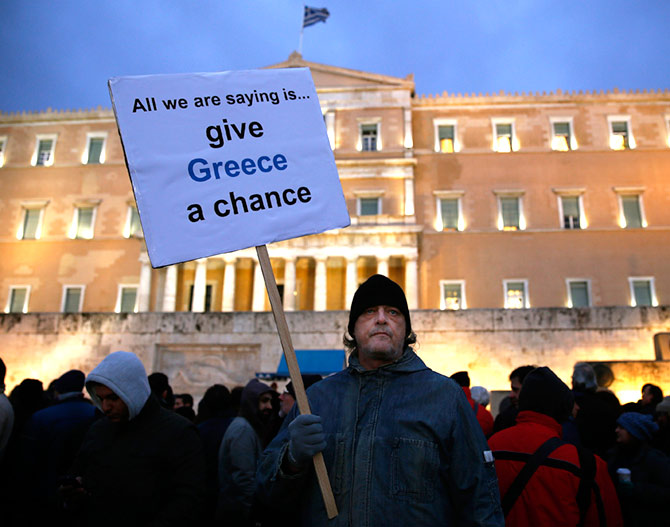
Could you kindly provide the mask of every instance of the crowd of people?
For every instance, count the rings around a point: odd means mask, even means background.
[[[5,525],[198,525],[207,526],[332,525],[615,526],[670,525],[665,506],[670,496],[670,400],[655,384],[644,384],[639,402],[621,405],[613,392],[598,386],[596,373],[589,363],[576,363],[569,386],[546,366],[524,365],[509,373],[511,392],[500,403],[495,420],[488,408],[491,394],[482,386],[472,386],[468,371],[456,371],[449,379],[430,370],[413,350],[416,341],[404,292],[394,281],[376,274],[361,285],[353,297],[344,343],[350,355],[347,369],[327,377],[302,375],[312,413],[303,415],[296,406],[296,393],[291,382],[279,393],[276,386],[253,378],[244,386],[211,385],[196,406],[192,394],[175,394],[165,373],[147,373],[138,356],[121,350],[107,355],[92,372],[67,371],[45,388],[40,380],[26,379],[4,396],[5,365],[0,358],[0,524]],[[329,520],[312,459],[322,453],[338,514]]]

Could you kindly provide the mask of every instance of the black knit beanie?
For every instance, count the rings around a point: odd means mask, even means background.
[[[54,383],[54,389],[60,394],[76,392],[80,392],[83,390],[85,382],[85,375],[82,371],[76,370],[70,370],[59,377]]]
[[[382,305],[391,306],[397,308],[404,316],[406,323],[406,337],[412,332],[409,310],[404,292],[398,284],[383,275],[377,274],[367,279],[358,289],[354,295],[351,306],[348,327],[349,334],[353,339],[355,324],[357,319],[367,308]]]
[[[539,367],[528,373],[524,380],[519,395],[519,411],[529,410],[544,414],[554,418],[559,424],[568,419],[573,409],[574,403],[574,397],[572,392],[566,384],[558,378],[552,370],[547,367]]]

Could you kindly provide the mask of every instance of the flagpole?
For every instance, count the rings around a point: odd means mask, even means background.
[[[302,57],[303,31],[304,33],[304,19],[305,5],[303,5],[303,11],[302,9],[303,16],[301,22],[301,28],[299,41],[298,52]]]

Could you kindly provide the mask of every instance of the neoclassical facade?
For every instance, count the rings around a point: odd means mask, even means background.
[[[586,93],[416,95],[413,77],[399,78],[307,62],[296,53],[275,67],[308,66],[312,71],[351,220],[350,227],[268,245],[268,251],[286,311],[346,310],[358,284],[377,271],[403,284],[411,309],[524,308],[537,307],[640,306],[670,304],[670,91]],[[270,308],[255,250],[249,249],[158,269],[150,267],[112,110],[98,110],[0,114],[0,303],[6,312],[201,312],[266,311]]]

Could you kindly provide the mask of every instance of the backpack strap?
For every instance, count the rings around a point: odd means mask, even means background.
[[[531,477],[542,463],[552,452],[565,443],[564,441],[557,437],[552,437],[543,443],[530,457],[510,486],[502,500],[502,508],[505,516],[507,516],[524,489]]]
[[[581,447],[577,447],[578,454],[581,473],[580,481],[576,498],[580,513],[580,520],[577,527],[583,527],[590,504],[591,500],[591,494],[594,488],[595,477],[596,473],[596,465],[595,456],[589,451]],[[599,508],[600,525],[604,525],[605,519]]]
[[[475,402],[473,399],[473,403],[472,407],[476,417],[479,407],[479,405],[476,400]]]

